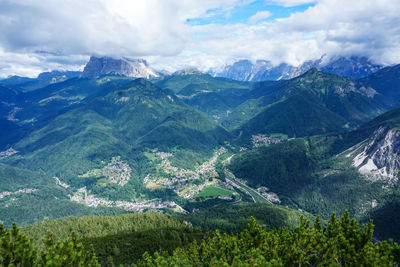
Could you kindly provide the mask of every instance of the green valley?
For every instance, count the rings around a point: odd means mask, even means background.
[[[77,1],[46,0],[40,1],[0,0],[0,267],[167,266],[255,266],[279,267],[332,266],[400,266],[400,0],[359,1],[337,0],[235,0],[197,1],[193,0]]]
[[[237,233],[245,229],[251,216],[269,230],[274,231],[283,227],[294,229],[301,224],[300,215],[313,220],[319,214],[324,223],[334,211],[341,215],[348,209],[361,223],[373,219],[376,223],[374,238],[380,240],[389,238],[400,239],[395,222],[399,219],[396,212],[399,204],[398,175],[400,168],[398,146],[400,113],[398,108],[382,113],[393,106],[395,96],[375,87],[368,78],[356,80],[312,70],[292,80],[261,82],[239,82],[197,73],[178,73],[148,80],[109,75],[91,79],[78,77],[30,90],[5,88],[4,93],[12,105],[5,105],[3,113],[17,120],[6,120],[10,131],[16,127],[20,130],[5,140],[0,156],[0,220],[8,228],[16,221],[32,237],[40,248],[45,248],[38,240],[45,235],[45,229],[52,231],[57,242],[76,232],[86,252],[93,245],[101,265],[141,262],[143,253],[162,251],[170,253],[179,248],[192,246],[191,242],[212,238],[214,230]],[[107,215],[112,217],[78,217],[86,215]],[[147,211],[171,214],[166,216]]]

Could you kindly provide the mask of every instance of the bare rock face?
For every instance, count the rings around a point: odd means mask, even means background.
[[[287,64],[283,63],[277,66],[273,66],[271,62],[264,60],[258,60],[254,63],[249,60],[240,60],[231,65],[225,66],[221,73],[213,73],[214,76],[224,77],[236,80],[245,81],[253,81],[274,80],[278,80],[292,78],[288,76],[293,70],[295,68]]]
[[[398,183],[398,177],[400,173],[400,130],[396,129],[390,129],[387,127],[382,126],[374,132],[372,140],[366,140],[351,152],[349,155],[353,157],[353,165],[358,168],[360,173],[368,176],[374,179],[384,180],[392,184]]]
[[[361,78],[377,71],[383,67],[372,63],[366,58],[364,57],[351,56],[353,57],[334,57],[323,63],[323,57],[319,59],[306,61],[301,66],[292,66],[285,63],[275,66],[271,62],[264,60],[258,60],[254,63],[248,60],[240,60],[231,65],[227,65],[221,73],[213,73],[213,75],[242,81],[255,81],[274,80],[291,79],[299,76],[314,68],[323,72],[336,74],[354,78]]]
[[[43,72],[38,75],[37,80],[42,81],[50,81],[50,83],[55,83],[64,81],[71,78],[77,77],[82,73],[79,71],[68,71],[52,70],[54,71],[47,72]]]
[[[173,75],[179,76],[188,75],[201,75],[202,73],[201,71],[196,68],[187,68],[180,70],[173,73]]]
[[[89,61],[86,65],[82,74],[81,77],[91,78],[95,78],[104,75],[118,75],[130,77],[143,78],[148,78],[151,76],[157,77],[159,75],[151,68],[150,68],[146,61],[142,59],[130,59],[126,58],[116,59],[109,57],[96,57],[92,56]]]

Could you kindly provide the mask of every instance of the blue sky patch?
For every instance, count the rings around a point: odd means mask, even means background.
[[[210,10],[209,9],[204,17],[198,18],[188,19],[186,23],[190,25],[196,25],[219,24],[224,25],[241,23],[246,24],[248,23],[248,19],[258,12],[261,11],[269,11],[272,15],[263,21],[273,21],[279,18],[283,18],[288,17],[293,13],[299,12],[303,12],[310,7],[316,4],[305,4],[297,6],[289,7],[285,7],[277,5],[268,4],[262,0],[256,1],[246,5],[241,6],[237,6],[231,10],[225,11],[216,9]]]

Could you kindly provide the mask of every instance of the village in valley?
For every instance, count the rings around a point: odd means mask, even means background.
[[[173,163],[174,152],[153,151],[144,153],[150,160],[156,171],[147,174],[142,181],[143,186],[149,190],[164,189],[170,189],[178,196],[189,201],[200,201],[212,198],[217,198],[221,200],[234,202],[241,201],[244,193],[255,202],[262,202],[272,204],[281,202],[278,196],[265,187],[251,188],[246,181],[235,176],[229,171],[225,169],[223,179],[216,169],[217,161],[228,163],[234,155],[225,147],[220,146],[210,158],[194,169],[177,168]],[[68,196],[71,201],[76,202],[92,207],[115,207],[132,212],[141,212],[149,210],[163,210],[168,209],[178,212],[184,213],[188,212],[174,201],[167,201],[160,199],[148,199],[141,197],[128,200],[112,200],[98,196],[85,186],[79,188],[75,188],[67,183],[60,177],[54,176],[54,180],[57,185],[71,192]],[[103,161],[103,167],[78,175],[79,179],[96,178],[99,185],[115,184],[122,188],[132,179],[132,167],[123,159],[119,156],[114,156],[108,163]],[[252,136],[252,147],[279,143],[284,139],[277,137],[269,137],[262,135]],[[14,192],[0,192],[0,199],[8,196],[34,193],[37,189],[25,188]],[[0,153],[0,158],[9,157],[19,152],[14,149],[10,148]]]
[[[95,197],[97,196],[88,193],[86,187],[82,187],[77,190],[71,197],[70,195],[70,200],[76,202],[86,204],[87,206],[94,207],[102,206],[107,207],[116,207],[121,208],[127,211],[136,212],[142,212],[148,210],[167,209],[173,209],[178,212],[184,212],[186,211],[173,201],[160,201],[156,199],[154,200],[139,200],[130,202],[128,201],[117,201],[107,200],[103,198]]]
[[[250,187],[245,180],[236,177],[229,171],[225,169],[225,178],[220,178],[215,166],[224,154],[224,161],[229,162],[233,156],[226,147],[220,147],[214,152],[213,156],[193,170],[180,168],[174,166],[171,160],[175,155],[170,152],[153,151],[145,153],[155,167],[156,173],[148,173],[143,180],[143,186],[150,190],[163,189],[170,189],[182,198],[191,201],[199,201],[209,198],[217,198],[221,200],[234,202],[241,201],[241,195],[246,194],[255,202],[260,202],[272,204],[281,202],[278,196],[265,187],[255,188]],[[188,212],[174,201],[164,201],[160,199],[147,199],[139,198],[128,201],[116,200],[110,200],[94,195],[86,186],[76,189],[74,193],[69,195],[70,200],[76,202],[84,204],[91,207],[116,207],[133,212],[141,212],[149,210],[162,210],[169,209],[177,212],[184,213]],[[114,183],[123,188],[131,178],[132,167],[117,155],[101,169],[94,169],[86,173],[78,176],[81,178],[90,177],[98,177],[102,183]],[[265,145],[280,142],[281,138],[271,138],[263,136],[253,137],[253,146]],[[69,185],[61,181],[58,177],[54,177],[57,184],[65,188],[70,188]]]

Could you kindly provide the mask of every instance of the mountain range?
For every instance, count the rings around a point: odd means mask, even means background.
[[[249,60],[240,60],[230,65],[225,66],[221,72],[209,72],[214,76],[223,77],[241,81],[255,81],[274,80],[291,79],[303,74],[309,70],[315,68],[323,72],[330,73],[353,78],[363,78],[373,73],[382,68],[382,66],[373,63],[365,57],[352,56],[350,57],[334,57],[327,59],[323,57],[320,59],[308,61],[296,67],[286,63],[282,63],[276,66],[269,61],[265,60],[258,60],[253,63]]]
[[[400,169],[399,130],[399,90],[400,86],[399,65],[382,68],[362,59],[354,57],[350,60],[338,59],[325,66],[320,62],[291,79],[279,79],[257,82],[241,81],[202,73],[196,69],[186,69],[170,74],[161,75],[152,69],[142,60],[91,57],[83,72],[63,72],[55,71],[41,74],[37,79],[10,78],[0,81],[0,164],[0,219],[9,227],[14,220],[23,225],[55,218],[96,214],[117,214],[141,211],[163,211],[214,229],[203,221],[210,214],[216,217],[213,223],[227,229],[240,229],[212,213],[218,207],[233,213],[248,210],[269,210],[286,206],[288,214],[321,215],[324,220],[333,212],[343,213],[347,209],[362,222],[373,217],[377,224],[376,238],[400,238],[400,234],[395,226],[385,227],[389,219],[399,220],[396,212],[399,206],[398,178]],[[246,206],[232,204],[244,201]],[[353,75],[345,75],[350,69]]]
[[[363,78],[377,71],[384,66],[372,63],[368,58],[360,56],[340,57],[341,56],[326,57],[324,56],[319,59],[307,61],[299,66],[293,66],[286,63],[282,63],[276,66],[267,60],[256,60],[255,62],[245,59],[239,60],[230,65],[223,66],[222,72],[211,69],[205,72],[205,73],[215,77],[221,77],[241,81],[260,81],[290,79],[297,77],[314,68],[326,73],[331,73],[356,79]],[[84,68],[83,72],[77,71],[62,71],[56,70],[39,74],[37,78],[32,78],[17,76],[11,76],[5,79],[0,80],[2,84],[9,85],[18,85],[26,90],[39,88],[52,83],[56,83],[71,78],[81,76],[81,77],[94,78],[104,75],[117,75],[138,78],[146,78],[172,75],[164,70],[157,71],[150,67],[146,60],[140,59],[101,57],[91,56]],[[196,74],[201,74],[201,71],[193,67],[176,71],[173,75]]]

